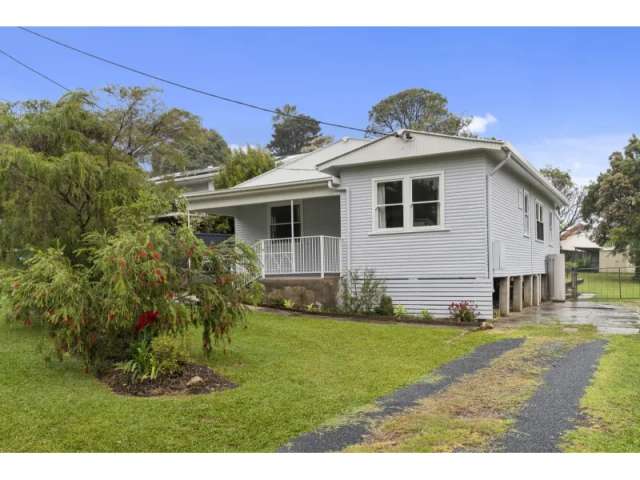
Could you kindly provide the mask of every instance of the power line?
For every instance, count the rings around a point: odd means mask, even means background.
[[[136,68],[128,66],[87,51],[78,48],[55,39],[25,27],[17,27],[20,29],[57,45],[76,52],[94,59],[143,76],[180,88],[220,100],[265,112],[291,118],[304,119],[310,118],[303,115],[290,114],[271,108],[261,106],[232,98],[220,95],[152,74],[146,72]],[[370,134],[385,135],[385,133],[346,125],[338,123],[316,120],[319,124],[344,129]]]
[[[72,90],[55,80],[41,72],[21,61],[15,57],[4,50],[0,49],[0,53],[8,58],[14,62],[20,65],[26,69],[37,75],[54,84],[60,88],[70,93]]]
[[[33,67],[23,62],[14,56],[2,49],[0,49],[0,53],[19,65],[46,80],[50,82],[69,93],[73,91],[73,90],[45,74]],[[82,100],[86,103],[97,108],[102,111],[106,111],[101,106],[89,99],[83,96]]]

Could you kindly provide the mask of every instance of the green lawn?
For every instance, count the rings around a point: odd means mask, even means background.
[[[46,365],[37,348],[43,336],[40,330],[8,325],[0,319],[0,451],[273,451],[292,437],[369,403],[376,398],[428,373],[443,363],[469,352],[478,345],[496,339],[496,333],[469,333],[453,328],[423,328],[418,326],[369,324],[255,313],[251,315],[246,329],[237,330],[227,354],[218,352],[208,361],[212,367],[239,385],[237,389],[205,395],[155,398],[134,398],[115,395],[72,360]],[[193,353],[199,357],[198,332],[194,331],[191,339]]]
[[[583,283],[578,286],[579,293],[588,293],[595,294],[594,299],[640,299],[640,280],[634,279],[633,273],[620,273],[611,271],[609,272],[578,272],[578,278],[583,280]]]
[[[580,404],[587,416],[584,425],[566,435],[566,451],[593,452],[640,452],[640,335],[610,337],[606,353],[601,360],[592,385],[588,389]]]

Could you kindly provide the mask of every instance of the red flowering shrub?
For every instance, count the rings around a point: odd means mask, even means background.
[[[460,322],[472,322],[476,321],[479,314],[477,307],[473,302],[469,301],[463,301],[459,302],[452,302],[449,306],[449,312],[452,318]]]
[[[149,222],[122,229],[114,235],[92,233],[84,237],[84,248],[76,253],[76,258],[83,258],[83,263],[74,263],[58,248],[36,251],[23,268],[4,272],[0,279],[0,298],[5,294],[9,316],[27,324],[37,321],[46,326],[60,359],[67,353],[81,357],[89,367],[98,369],[133,359],[141,343],[150,343],[159,335],[177,336],[193,325],[202,328],[202,342],[205,352],[211,352],[213,342],[227,342],[232,327],[245,318],[246,304],[260,294],[259,273],[253,250],[240,242],[226,242],[209,248],[185,226],[172,229]]]

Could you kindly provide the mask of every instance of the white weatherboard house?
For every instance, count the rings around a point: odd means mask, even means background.
[[[234,217],[236,237],[254,246],[262,263],[264,278],[293,282],[302,278],[336,277],[349,271],[371,269],[385,282],[386,290],[396,304],[402,304],[413,314],[427,308],[435,317],[448,316],[449,303],[466,300],[475,301],[483,318],[492,318],[494,305],[498,305],[503,314],[537,304],[545,297],[564,300],[563,257],[559,255],[560,241],[556,207],[567,201],[528,161],[506,142],[405,130],[373,140],[345,139],[314,152],[286,158],[272,170],[227,190],[186,193],[192,211],[210,212]]]

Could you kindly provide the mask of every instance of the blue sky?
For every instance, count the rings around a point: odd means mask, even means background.
[[[293,102],[301,111],[319,119],[357,126],[366,126],[368,109],[382,98],[406,88],[422,87],[440,92],[448,98],[452,112],[477,117],[474,123],[479,134],[509,140],[538,167],[550,164],[571,170],[576,179],[585,183],[607,167],[609,153],[623,147],[631,133],[638,133],[640,98],[638,94],[640,29],[541,28],[535,29],[497,28],[120,28],[38,28],[40,32],[120,62],[223,95],[271,107]],[[13,28],[0,28],[0,47],[67,86],[94,89],[106,84],[153,85],[152,81],[68,51]],[[266,145],[271,135],[271,115],[247,109],[156,83],[163,88],[165,104],[187,109],[201,116],[205,125],[218,130],[231,145]],[[0,56],[0,98],[6,100],[59,97],[61,90]],[[357,134],[327,127],[326,132],[337,137]]]

